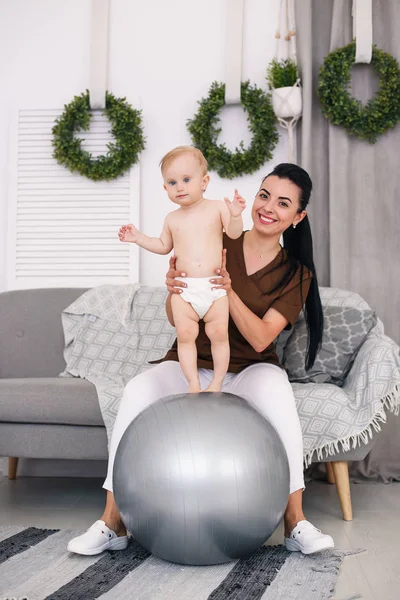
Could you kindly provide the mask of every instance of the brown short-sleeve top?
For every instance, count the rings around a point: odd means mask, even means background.
[[[275,289],[278,283],[282,281],[290,270],[292,263],[283,247],[271,263],[251,275],[247,274],[243,250],[244,232],[239,239],[233,240],[224,234],[223,244],[227,251],[227,270],[230,275],[233,289],[245,305],[260,318],[264,316],[268,309],[273,307],[287,319],[290,325],[294,324],[306,299],[311,282],[312,274],[306,267],[302,268],[298,265],[292,277],[281,286]],[[249,365],[261,362],[271,363],[280,366],[273,342],[261,352],[256,352],[238,330],[231,316],[229,322],[230,362],[228,371],[236,374]],[[198,338],[196,342],[198,357],[198,368],[213,369],[210,342],[205,333],[204,323],[201,319]],[[173,360],[178,361],[176,340],[172,347],[161,361]],[[299,284],[302,270],[302,286]]]

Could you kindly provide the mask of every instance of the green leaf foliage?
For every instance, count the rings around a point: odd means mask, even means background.
[[[351,96],[348,89],[351,82],[351,69],[354,64],[356,46],[354,40],[353,42],[328,54],[320,68],[319,81],[317,92],[321,105],[321,111],[332,124],[344,127],[348,133],[373,144],[381,134],[396,126],[400,119],[400,69],[397,60],[391,55],[373,46],[371,66],[380,77],[377,94],[365,104]]]
[[[89,92],[87,91],[79,96],[75,96],[72,102],[64,106],[65,110],[52,129],[53,135],[52,143],[54,148],[53,155],[57,162],[73,172],[77,172],[94,181],[115,179],[127,171],[133,164],[137,163],[140,152],[145,148],[145,141],[141,120],[141,112],[132,108],[125,98],[118,98],[106,91],[106,106],[103,112],[112,124],[111,132],[116,142],[107,144],[108,152],[94,159],[90,153],[82,148],[82,141],[74,136],[75,131],[88,130],[90,126],[91,113],[89,101]]]
[[[241,103],[247,114],[249,129],[253,136],[250,146],[246,149],[242,141],[233,153],[223,144],[218,144],[218,138],[221,131],[219,114],[225,103],[225,84],[215,82],[211,85],[208,97],[198,102],[199,108],[195,116],[187,122],[187,127],[192,139],[194,146],[201,150],[208,162],[210,170],[216,171],[221,177],[231,179],[238,176],[255,172],[266,162],[272,159],[274,149],[279,139],[276,118],[272,106],[269,95],[247,81],[241,84]]]
[[[270,89],[293,86],[296,82],[298,78],[297,62],[291,58],[280,60],[274,58],[267,67],[267,76],[266,78]]]

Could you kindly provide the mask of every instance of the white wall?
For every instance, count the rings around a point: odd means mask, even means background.
[[[186,127],[186,120],[192,117],[197,108],[197,101],[207,94],[210,85],[214,80],[223,81],[225,36],[225,16],[230,0],[110,0],[109,69],[109,89],[117,96],[125,96],[134,107],[142,109],[147,145],[140,162],[141,179],[140,210],[141,218],[140,227],[147,235],[159,235],[165,216],[172,208],[162,188],[158,164],[164,153],[175,146],[191,143]],[[0,292],[6,289],[7,254],[11,249],[6,247],[7,212],[10,189],[15,182],[10,181],[12,157],[9,150],[15,145],[15,122],[18,109],[41,108],[61,108],[88,87],[90,62],[90,20],[91,0],[0,0],[0,90],[0,237]],[[265,75],[267,65],[274,53],[279,0],[245,0],[243,78],[266,89]],[[221,179],[213,172],[208,190],[208,198],[220,198],[231,193],[236,186],[250,202],[261,178],[277,162],[287,161],[286,133],[281,130],[282,137],[271,164],[267,164],[257,173],[230,181]],[[222,112],[223,133],[220,138],[232,149],[242,139],[246,142],[250,140],[244,113],[239,107],[230,107]],[[163,284],[167,262],[166,258],[141,251],[140,259],[140,281],[145,284]],[[36,463],[31,472],[41,474]],[[249,226],[249,209],[246,221]]]
[[[109,88],[116,96],[125,96],[133,106],[142,109],[147,145],[141,156],[141,193],[139,198],[141,218],[140,228],[149,235],[158,235],[166,214],[173,208],[162,189],[158,163],[165,152],[177,145],[191,143],[186,127],[186,120],[195,114],[198,99],[206,95],[213,80],[224,81],[225,16],[230,0],[148,0],[110,0],[109,67]],[[0,74],[0,86],[2,91],[0,123],[0,172],[4,173],[0,191],[0,216],[3,229],[0,265],[0,291],[6,288],[5,277],[7,250],[4,246],[10,183],[8,176],[12,159],[8,152],[14,143],[16,111],[21,108],[61,108],[88,87],[90,63],[90,20],[91,0],[0,0],[0,49],[3,65]],[[245,7],[243,77],[264,88],[266,67],[274,52],[278,5],[278,0],[246,0]],[[282,137],[271,164],[267,164],[257,173],[230,181],[220,179],[216,173],[212,173],[207,197],[218,198],[231,194],[236,186],[249,201],[253,197],[260,179],[273,165],[286,159],[286,134],[281,130]],[[240,107],[229,107],[222,112],[223,132],[220,139],[233,148],[242,139],[247,143],[250,138],[244,113]],[[141,251],[140,278],[143,284],[163,284],[167,258]]]

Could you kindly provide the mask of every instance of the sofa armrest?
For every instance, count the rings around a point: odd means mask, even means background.
[[[387,336],[386,336],[372,330],[359,350],[355,360],[346,378],[342,389],[346,392],[357,396],[365,394],[369,395],[370,401],[382,403],[384,407],[398,414],[400,402],[400,347]]]

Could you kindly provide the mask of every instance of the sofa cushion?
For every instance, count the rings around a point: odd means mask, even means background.
[[[322,345],[316,357],[315,363],[309,371],[305,371],[305,359],[308,336],[307,326],[303,314],[299,318],[285,347],[283,359],[283,365],[288,370],[289,381],[323,383],[333,383],[337,385],[343,385],[344,380],[354,360],[358,350],[365,340],[370,330],[375,326],[377,321],[376,314],[370,309],[364,309],[342,306],[324,306],[324,327]]]
[[[102,426],[103,422],[95,386],[86,380],[78,378],[49,377],[49,378],[0,379],[0,422],[29,423]]]
[[[52,288],[44,289],[16,290],[0,293],[0,378],[39,377],[56,377],[65,367],[65,362],[63,357],[64,337],[61,322],[61,313],[64,308],[83,293],[86,289],[72,288]]]

